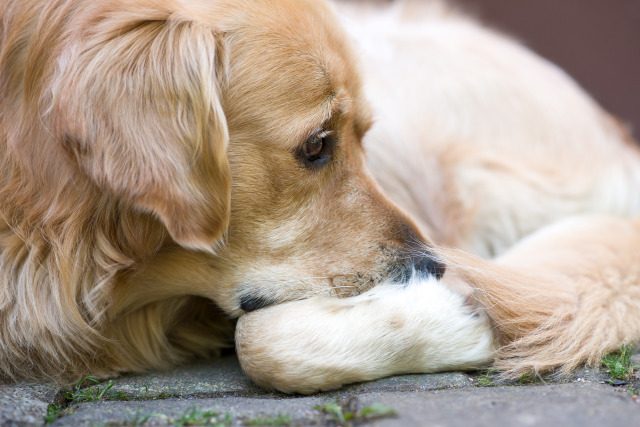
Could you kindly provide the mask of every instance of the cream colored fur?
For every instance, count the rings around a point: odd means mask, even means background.
[[[311,393],[335,388],[348,383],[369,380],[400,373],[425,373],[453,369],[470,369],[488,366],[494,355],[494,338],[486,315],[463,305],[463,298],[434,279],[426,280],[414,278],[407,284],[383,284],[359,296],[342,299],[318,297],[268,308],[242,316],[236,330],[237,350],[244,371],[262,386],[286,392]]]
[[[342,9],[346,27],[357,42],[363,65],[364,85],[376,119],[366,139],[369,167],[390,197],[412,216],[435,242],[460,248],[487,257],[499,255],[526,235],[559,219],[588,212],[634,215],[640,212],[640,154],[623,127],[605,112],[563,71],[506,36],[487,28],[440,2],[400,2],[362,14],[359,7]]]

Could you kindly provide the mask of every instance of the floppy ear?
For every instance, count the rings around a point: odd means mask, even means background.
[[[209,250],[222,238],[228,225],[230,205],[230,171],[226,156],[228,137],[227,125],[219,98],[220,94],[218,69],[222,68],[221,43],[212,28],[202,24],[168,17],[125,18],[112,12],[109,16],[95,18],[61,54],[53,84],[52,126],[59,141],[80,167],[98,186],[140,209],[152,212],[159,218],[175,241],[185,247]]]

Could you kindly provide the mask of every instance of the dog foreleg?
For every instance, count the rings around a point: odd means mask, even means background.
[[[236,347],[243,370],[259,385],[285,392],[309,393],[336,388],[348,383],[370,380],[401,373],[424,373],[454,369],[478,368],[491,362],[494,352],[494,341],[489,322],[483,312],[476,311],[464,304],[464,298],[432,278],[423,280],[415,280],[408,285],[391,284],[378,286],[368,293],[356,297],[341,299],[326,297],[317,297],[283,304],[245,314],[239,320],[236,332]]]

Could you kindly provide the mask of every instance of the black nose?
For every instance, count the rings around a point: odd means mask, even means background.
[[[425,250],[418,251],[412,251],[407,260],[401,266],[397,275],[397,280],[401,282],[408,282],[415,274],[419,277],[432,276],[439,280],[442,278],[446,270],[446,266],[432,253]]]
[[[402,283],[407,282],[415,275],[424,277],[427,276],[432,276],[439,280],[445,273],[446,267],[433,253],[429,251],[429,247],[422,237],[420,232],[415,225],[407,218],[403,218],[396,229],[396,238],[402,243],[404,247],[401,251],[402,256],[396,268],[396,279]]]
[[[273,305],[273,301],[268,300],[267,298],[262,296],[251,294],[246,294],[240,297],[240,307],[243,311],[248,312],[254,311],[268,306]]]

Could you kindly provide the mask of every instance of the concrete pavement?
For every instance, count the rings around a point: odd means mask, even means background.
[[[368,425],[391,426],[538,426],[560,425],[570,427],[640,425],[640,405],[624,385],[616,387],[610,385],[608,373],[597,369],[582,369],[571,379],[561,383],[530,383],[511,385],[495,385],[489,376],[457,372],[438,374],[397,376],[367,383],[352,385],[337,391],[310,396],[291,396],[263,391],[242,374],[235,356],[229,356],[219,360],[194,364],[169,371],[122,377],[106,390],[108,382],[92,385],[91,389],[72,390],[73,400],[64,402],[55,387],[40,385],[0,385],[0,426],[44,425],[46,415],[53,426],[97,425],[222,425]],[[633,362],[640,365],[640,356],[636,355]]]

